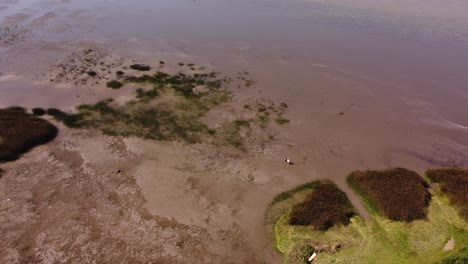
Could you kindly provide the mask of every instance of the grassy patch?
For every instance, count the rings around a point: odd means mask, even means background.
[[[123,88],[123,84],[120,82],[116,80],[112,80],[108,82],[106,83],[108,84],[106,84],[108,88],[117,89],[121,88],[122,86]]]
[[[214,131],[206,126],[201,119],[210,109],[231,100],[231,93],[221,88],[207,88],[196,91],[196,86],[202,86],[209,81],[222,81],[206,75],[201,75],[197,78],[181,73],[174,75],[161,72],[151,75],[143,75],[139,77],[132,77],[126,78],[126,82],[138,83],[144,85],[153,85],[151,89],[137,88],[135,96],[135,100],[119,106],[114,104],[112,100],[104,100],[94,104],[80,105],[77,109],[77,113],[73,114],[64,113],[59,110],[50,113],[58,120],[63,121],[65,125],[72,127],[90,127],[97,128],[109,135],[134,136],[150,139],[174,141],[181,141],[189,143],[195,143],[204,141],[213,142],[218,142],[218,131]],[[237,126],[245,125],[232,122]],[[228,145],[232,142],[223,141]]]
[[[179,141],[190,143],[197,143],[202,142],[220,145],[229,145],[242,149],[246,139],[252,130],[253,126],[265,127],[273,117],[281,118],[285,111],[285,106],[272,103],[261,107],[262,102],[257,102],[251,109],[247,117],[240,115],[237,119],[224,122],[221,126],[214,128],[209,127],[201,120],[211,109],[232,101],[233,95],[224,88],[229,82],[229,78],[219,76],[218,72],[188,74],[184,73],[170,74],[160,71],[153,74],[143,74],[139,76],[126,77],[123,83],[134,83],[142,86],[135,91],[135,99],[123,105],[119,105],[109,100],[100,101],[96,104],[81,105],[77,108],[77,112],[72,114],[56,110],[49,114],[69,127],[90,127],[99,129],[104,133],[109,135],[132,136],[158,140]],[[122,83],[115,81],[110,81],[107,86],[121,87]],[[267,109],[259,114],[258,108]]]
[[[401,263],[405,264],[420,263],[434,263],[451,256],[460,258],[464,253],[456,253],[468,245],[468,224],[457,215],[457,211],[450,205],[448,199],[440,193],[435,192],[428,208],[427,219],[423,220],[416,220],[410,223],[389,220],[374,213],[370,221],[363,221],[358,215],[351,218],[350,224],[346,226],[341,225],[333,227],[326,231],[321,231],[309,226],[293,226],[288,223],[291,208],[306,199],[310,192],[309,188],[297,188],[295,192],[289,191],[287,195],[283,195],[269,206],[265,218],[267,229],[274,239],[275,248],[282,254],[284,262],[288,264],[303,263],[304,248],[308,245],[315,247],[320,263]],[[442,250],[445,244],[451,237],[455,238],[456,244],[454,252],[446,252]],[[317,182],[308,184],[315,187]]]
[[[379,171],[356,171],[351,173],[347,179],[348,183],[363,199],[366,205],[372,212],[380,214],[392,220],[409,222],[418,219],[424,219],[426,216],[426,208],[430,200],[430,195],[427,189],[428,185],[417,173],[406,169],[398,168]]]
[[[335,225],[346,225],[350,223],[350,218],[356,214],[354,209],[347,197],[345,193],[340,190],[333,182],[321,182],[314,187],[314,188],[306,197],[303,202],[295,205],[291,210],[289,217],[288,224],[293,225],[312,226],[319,230],[327,230]]]
[[[464,219],[468,221],[468,170],[464,169],[454,168],[444,168],[442,169],[432,169],[427,171],[426,174],[427,176],[432,182],[440,184],[440,189],[449,197],[451,204],[459,208],[459,213]]]
[[[57,128],[47,121],[28,113],[22,108],[16,107],[14,108],[0,109],[0,161],[9,161],[17,159],[22,154],[28,151],[35,146],[49,142],[57,135]]]

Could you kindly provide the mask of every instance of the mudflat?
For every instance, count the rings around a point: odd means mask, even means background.
[[[178,140],[145,139],[137,136],[106,135],[97,127],[68,128],[48,115],[43,117],[58,127],[59,133],[53,142],[36,147],[15,161],[0,164],[0,256],[1,263],[93,263],[281,263],[264,226],[264,214],[273,196],[295,186],[318,179],[330,179],[345,192],[360,215],[367,220],[369,216],[362,203],[346,184],[346,178],[351,171],[403,167],[420,172],[433,167],[468,166],[468,141],[466,112],[467,22],[452,2],[439,12],[435,1],[418,3],[411,12],[403,12],[401,6],[387,1],[381,6],[355,0],[356,6],[343,5],[334,1],[183,1],[135,1],[131,3],[82,1],[0,1],[0,109],[12,106],[54,108],[76,114],[78,106],[112,98],[115,107],[133,104],[137,93],[147,96],[148,84],[125,82],[125,78],[148,73],[132,69],[131,65],[149,65],[151,74],[161,71],[172,75],[216,72],[231,79],[226,88],[233,96],[232,101],[204,112],[202,123],[215,128],[239,118],[245,106],[263,102],[288,105],[283,120],[253,129],[245,137],[245,148],[202,141],[189,143]],[[113,79],[125,84],[117,90],[106,87]],[[295,163],[292,167],[284,163],[286,156]]]

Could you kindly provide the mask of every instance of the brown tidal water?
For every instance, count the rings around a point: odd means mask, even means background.
[[[310,180],[321,178],[333,178],[349,195],[362,214],[367,215],[345,183],[345,178],[351,170],[402,166],[421,172],[430,167],[449,166],[468,166],[468,2],[461,0],[383,0],[379,1],[361,0],[170,0],[102,1],[78,0],[0,0],[0,108],[13,105],[72,108],[77,104],[94,101],[112,95],[123,99],[130,93],[123,90],[118,92],[103,88],[50,83],[46,74],[50,68],[74,51],[92,45],[103,47],[110,53],[143,62],[163,60],[170,61],[195,62],[234,76],[240,71],[248,71],[257,84],[250,89],[241,89],[236,93],[239,104],[245,99],[262,97],[287,102],[291,124],[283,127],[277,143],[278,161],[258,160],[258,168],[267,174],[277,175],[284,155],[293,159],[297,165],[290,167],[288,175],[262,183],[270,191],[279,192]],[[245,230],[258,230],[250,233],[252,242],[258,239],[263,214],[258,213],[271,197],[265,197],[254,188],[246,197],[263,202],[253,202],[239,215],[255,215],[245,222]],[[7,27],[15,37],[6,44],[2,31]],[[262,241],[253,247],[262,251]]]

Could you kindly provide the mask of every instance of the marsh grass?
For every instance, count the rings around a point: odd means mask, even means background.
[[[451,204],[458,208],[461,217],[468,221],[468,170],[459,168],[442,168],[440,169],[431,169],[426,171],[426,175],[431,181],[440,185],[440,190],[446,194],[449,198]]]
[[[457,215],[456,209],[450,206],[448,198],[440,192],[435,192],[428,208],[427,219],[423,220],[416,220],[410,223],[389,220],[374,213],[370,221],[365,221],[358,216],[352,217],[349,226],[335,226],[324,232],[308,226],[293,226],[288,224],[290,210],[294,205],[302,202],[310,192],[311,188],[300,187],[280,195],[270,205],[266,213],[265,221],[267,230],[273,237],[275,249],[281,253],[285,264],[303,263],[301,248],[307,245],[327,245],[338,244],[342,245],[342,249],[336,253],[326,252],[319,252],[320,263],[400,263],[404,264],[417,263],[434,263],[446,258],[463,259],[463,250],[468,244],[468,224]],[[455,238],[456,244],[454,252],[446,252],[442,250],[445,244],[451,237]],[[316,182],[309,183],[309,187],[315,186]]]
[[[31,114],[27,114],[25,108],[16,107],[12,108],[0,109],[0,136],[0,162],[5,161],[11,161],[17,159],[22,154],[28,151],[37,145],[44,144],[55,138],[58,132],[57,128],[47,121]]]
[[[104,133],[110,135],[135,136],[149,139],[173,141],[181,141],[189,143],[198,143],[204,140],[210,142],[220,142],[217,137],[222,137],[218,130],[210,128],[200,120],[212,108],[232,100],[231,93],[221,88],[223,80],[217,80],[215,75],[201,74],[197,77],[181,73],[174,75],[158,72],[153,75],[143,75],[139,77],[129,77],[124,80],[127,82],[153,86],[153,88],[137,88],[135,94],[135,100],[121,106],[114,104],[112,100],[104,100],[94,104],[80,105],[77,109],[77,113],[71,114],[65,113],[57,109],[49,113],[59,120],[63,121],[65,125],[72,127],[91,127],[98,128]],[[221,85],[214,87],[208,87],[201,92],[196,92],[194,87],[206,85],[206,82],[216,82]],[[223,143],[238,146],[242,141],[227,140]],[[234,123],[234,127],[245,126],[241,123]]]
[[[188,74],[184,73],[170,74],[160,71],[153,74],[145,74],[138,76],[126,77],[123,82],[138,84],[142,87],[135,90],[135,99],[123,105],[118,105],[110,100],[104,100],[97,103],[79,106],[76,113],[65,113],[57,109],[49,113],[69,127],[90,127],[99,129],[106,135],[134,136],[148,139],[194,143],[204,142],[219,145],[229,145],[243,150],[245,141],[254,126],[266,127],[270,120],[270,111],[280,117],[284,112],[284,107],[278,105],[261,114],[267,117],[246,118],[240,117],[232,121],[227,121],[218,128],[210,128],[201,119],[212,109],[232,101],[234,95],[225,88],[230,79],[219,76],[218,72]]]

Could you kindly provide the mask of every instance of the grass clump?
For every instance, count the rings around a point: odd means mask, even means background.
[[[32,111],[33,114],[37,116],[42,116],[46,114],[46,110],[42,108],[33,108]]]
[[[374,212],[382,215],[392,220],[410,222],[419,219],[424,219],[426,216],[426,208],[429,203],[431,196],[427,189],[429,185],[415,172],[401,168],[395,168],[378,171],[356,171],[351,173],[347,179],[348,183],[362,198],[369,209]]]
[[[440,190],[448,196],[451,204],[459,208],[459,213],[461,217],[468,221],[468,170],[464,169],[456,168],[443,168],[439,169],[431,169],[425,172],[427,176],[432,182],[440,184]]]
[[[348,225],[350,222],[350,218],[356,214],[354,209],[347,197],[345,193],[340,190],[333,182],[320,182],[319,184],[315,185],[313,191],[310,192],[302,203],[296,204],[292,209],[290,213],[288,223],[292,225],[314,226],[316,229],[324,231],[335,225]]]
[[[148,65],[140,64],[134,64],[130,66],[131,69],[139,71],[150,71],[151,69],[152,68]]]
[[[107,87],[113,89],[118,89],[124,86],[123,85],[121,82],[120,82],[116,80],[112,80],[108,82],[107,83]]]
[[[30,114],[26,113],[25,109],[17,107],[12,108],[0,109],[0,161],[9,161],[16,160],[22,154],[28,151],[32,148],[38,145],[47,143],[56,137],[57,133],[57,128],[47,121]]]

